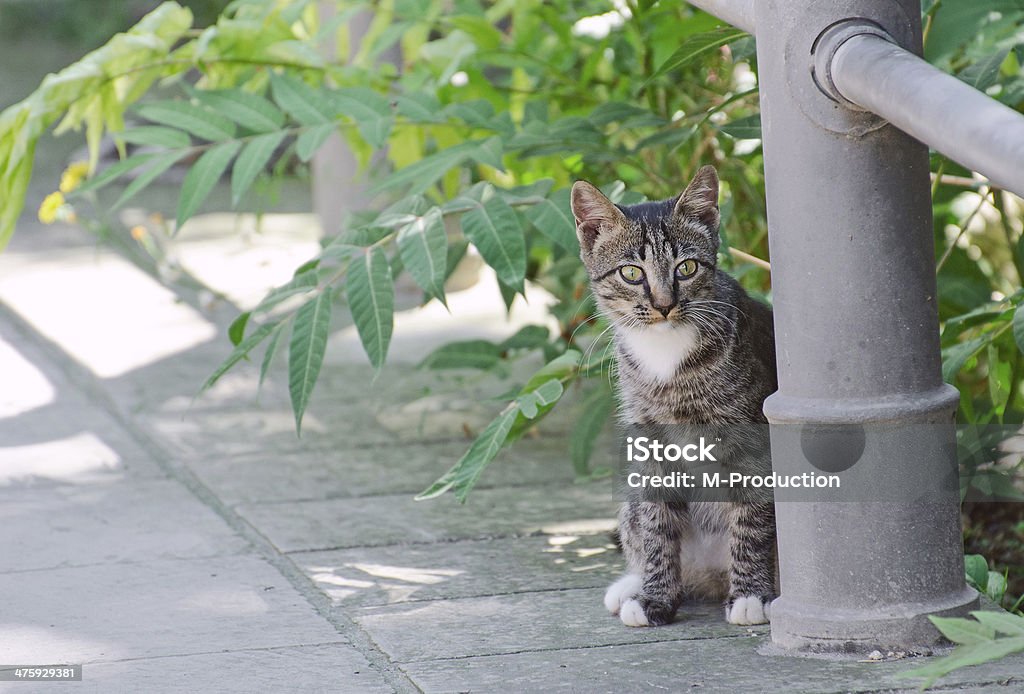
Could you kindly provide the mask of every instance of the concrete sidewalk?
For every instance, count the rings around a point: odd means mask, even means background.
[[[353,348],[350,328],[339,326],[301,438],[296,439],[285,386],[275,377],[257,393],[257,365],[243,365],[193,404],[196,389],[227,351],[224,329],[235,311],[223,304],[204,307],[193,293],[175,294],[74,229],[41,229],[28,220],[0,262],[0,371],[6,384],[0,396],[0,595],[0,664],[83,663],[84,681],[68,686],[86,692],[413,691],[445,692],[534,691],[874,691],[912,687],[893,676],[921,661],[835,662],[758,655],[768,629],[728,626],[717,605],[686,605],[675,625],[654,629],[629,629],[603,611],[602,590],[621,568],[621,558],[607,541],[614,512],[609,483],[574,484],[563,441],[574,405],[494,464],[464,507],[447,497],[425,503],[411,500],[466,449],[464,426],[479,427],[498,406],[485,399],[503,389],[500,382],[425,374],[401,358],[422,350],[422,336],[396,336],[397,361],[376,380]],[[1024,658],[954,673],[940,684],[973,690],[1014,691],[1024,686]],[[3,691],[49,691],[53,685],[0,683]],[[490,329],[475,320],[465,330]]]

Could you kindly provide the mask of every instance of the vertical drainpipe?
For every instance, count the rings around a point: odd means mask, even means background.
[[[809,501],[792,491],[777,502],[781,596],[772,606],[772,640],[781,649],[817,652],[865,652],[876,648],[921,649],[938,642],[938,633],[926,618],[930,614],[961,614],[977,606],[977,594],[965,587],[955,452],[956,391],[941,380],[928,148],[872,114],[849,109],[828,98],[816,85],[811,69],[817,36],[841,19],[862,18],[874,22],[908,50],[921,54],[920,0],[837,0],[761,0],[755,4],[769,232],[780,391],[767,400],[764,411],[772,425],[772,461],[778,473],[836,472],[852,481],[830,501]]]

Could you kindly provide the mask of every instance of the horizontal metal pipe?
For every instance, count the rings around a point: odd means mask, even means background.
[[[877,114],[908,134],[968,168],[985,175],[996,185],[1024,197],[1024,116],[885,39],[874,35],[858,35],[845,41],[836,51],[830,66],[830,78],[839,95],[856,105]]]
[[[755,34],[755,13],[754,0],[690,0],[690,4],[695,6],[751,34]]]

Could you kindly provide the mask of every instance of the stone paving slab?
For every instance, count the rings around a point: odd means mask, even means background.
[[[357,621],[392,658],[400,662],[440,659],[460,659],[474,656],[623,644],[630,644],[683,639],[729,639],[767,633],[767,627],[739,627],[727,624],[721,606],[716,603],[688,603],[681,608],[676,623],[659,628],[641,629],[626,627],[603,607],[604,588],[594,589],[560,590],[411,603],[359,609],[355,611]],[[422,638],[426,632],[445,635],[440,639]]]
[[[540,533],[594,532],[612,529],[617,505],[611,498],[610,484],[598,483],[566,487],[514,488],[497,490],[483,489],[474,491],[465,505],[459,505],[451,496],[419,502],[407,494],[274,504],[244,504],[237,507],[237,512],[256,527],[283,553],[403,543],[418,543],[494,537],[523,536]]]
[[[385,684],[359,652],[341,642],[309,646],[262,649],[90,664],[84,668],[83,682],[74,684],[74,691],[99,694],[144,692],[148,694],[215,692],[250,694],[256,692],[301,692],[305,694],[376,694],[394,691]],[[36,688],[44,694],[54,691],[50,686]],[[17,692],[25,691],[19,685]]]
[[[920,680],[895,678],[895,674],[923,665],[922,659],[874,663],[758,655],[757,649],[764,639],[739,637],[724,639],[666,640],[659,642],[577,649],[533,650],[494,656],[431,660],[407,664],[402,667],[425,692],[577,692],[591,694],[620,694],[624,692],[812,692],[816,693],[917,691]],[[937,686],[941,690],[1009,692],[1024,691],[1024,657],[1016,656],[982,668],[962,669],[941,680]]]
[[[162,559],[204,557],[237,554],[250,550],[248,543],[231,531],[224,522],[177,483],[168,479],[131,483],[106,483],[38,489],[12,488],[0,489],[0,524],[5,530],[0,536],[0,572],[25,571],[116,562],[134,562]],[[26,574],[21,580],[28,582],[35,579]],[[118,571],[117,567],[108,569],[111,574]]]
[[[293,451],[239,456],[207,456],[189,463],[191,469],[228,504],[264,502],[304,501],[388,494],[414,495],[424,490],[454,464],[469,447],[469,440],[393,446],[377,446],[344,450]],[[566,440],[548,436],[523,440],[504,452],[487,468],[479,483],[478,489],[497,487],[555,485],[559,488],[569,487],[575,480]],[[592,462],[592,466],[610,464],[610,457],[602,450]]]
[[[592,535],[564,535],[454,542],[441,544],[402,545],[295,554],[292,559],[337,606],[348,608],[390,604],[412,601],[437,600],[537,591],[605,587],[621,573],[624,561],[605,534]]]
[[[250,555],[186,560],[168,560],[55,569],[42,572],[0,574],[0,595],[6,596],[0,622],[0,663],[89,662],[337,642],[341,638],[335,629],[316,614],[310,604],[274,569],[263,560]]]

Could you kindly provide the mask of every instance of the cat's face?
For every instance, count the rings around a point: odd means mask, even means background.
[[[619,329],[668,329],[685,324],[700,324],[701,302],[712,299],[718,241],[718,177],[713,167],[704,166],[679,198],[619,208],[592,185],[580,180],[572,189],[572,208],[576,221],[582,259],[590,275],[592,288],[599,308]]]

